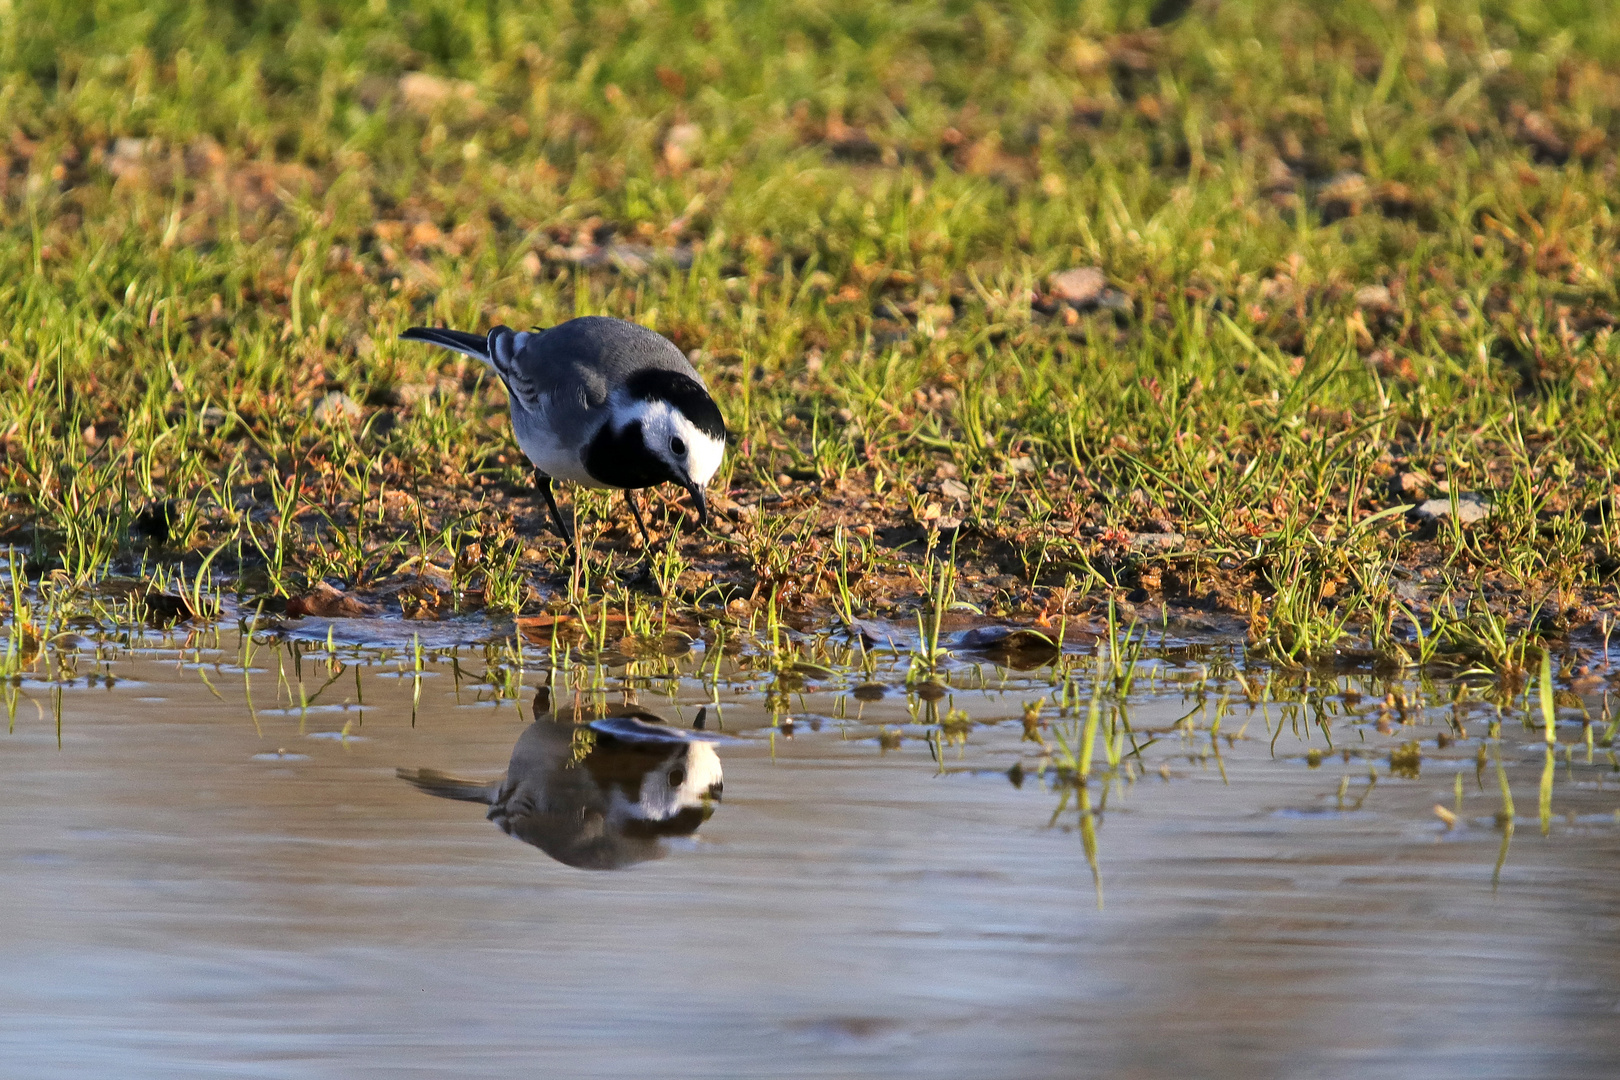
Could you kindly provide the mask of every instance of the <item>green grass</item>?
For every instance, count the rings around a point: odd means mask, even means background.
[[[638,558],[623,510],[587,495],[598,562],[561,586],[506,425],[502,390],[471,365],[396,340],[413,323],[544,325],[581,313],[610,313],[653,325],[697,358],[735,432],[717,530],[661,552],[653,576],[682,605],[768,604],[827,619],[929,604],[924,529],[957,517],[955,599],[991,613],[1053,614],[1125,596],[1238,614],[1258,649],[1293,663],[1355,647],[1402,659],[1521,667],[1528,637],[1561,634],[1614,607],[1617,390],[1615,165],[1620,138],[1620,12],[1613,3],[1197,3],[1173,25],[1146,30],[1149,3],[238,3],[0,0],[0,434],[5,438],[2,541],[27,552],[29,578],[92,594],[109,578],[208,564],[247,596],[292,596],[324,576],[406,610],[528,609],[621,588],[610,569]],[[1425,532],[1382,510],[1449,491],[1487,494],[1496,510],[1484,523]],[[1048,275],[1077,265],[1101,267],[1129,311],[1076,312],[1052,302]],[[446,570],[406,602],[386,587],[413,558]],[[322,422],[315,406],[336,391],[359,403],[359,416]],[[1135,534],[1181,533],[1177,550],[1142,550]]]

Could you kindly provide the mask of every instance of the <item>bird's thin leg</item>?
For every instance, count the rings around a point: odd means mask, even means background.
[[[557,532],[564,540],[574,561],[578,562],[580,556],[573,537],[564,523],[555,501],[552,489],[552,478],[536,469],[534,473],[535,484],[542,495],[549,510],[552,521]]]
[[[632,513],[644,542],[644,548],[650,556],[652,550],[652,545],[647,527],[633,493],[630,489],[624,489],[625,500]]]
[[[631,489],[624,489],[625,502],[629,505],[644,542],[644,552],[642,564],[634,581],[655,595],[662,595],[662,587],[658,584],[654,571],[654,558],[650,536],[639,506]]]

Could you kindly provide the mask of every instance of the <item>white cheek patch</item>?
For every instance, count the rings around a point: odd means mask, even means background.
[[[615,413],[613,422],[618,426],[633,421],[641,422],[649,451],[665,459],[678,474],[683,472],[700,487],[707,485],[724,459],[725,441],[716,439],[694,426],[685,416],[664,401],[639,401]],[[671,445],[676,438],[686,445],[686,453],[678,456]]]
[[[649,821],[663,821],[674,817],[684,809],[703,806],[713,786],[724,783],[719,757],[708,743],[692,742],[666,758],[642,777],[640,800],[630,810],[630,816]],[[671,784],[672,777],[678,778],[678,783]]]
[[[694,482],[700,486],[705,486],[717,471],[722,461],[724,453],[724,441],[717,440],[693,427],[688,423],[684,423],[687,430],[688,454],[688,474]]]

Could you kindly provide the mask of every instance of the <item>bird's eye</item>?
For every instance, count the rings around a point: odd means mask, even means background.
[[[670,447],[673,453],[678,456],[684,456],[687,451],[687,447],[684,441],[678,437],[671,438]]]
[[[673,788],[678,788],[684,781],[686,777],[686,773],[684,769],[680,768],[675,768],[668,775],[669,786]]]

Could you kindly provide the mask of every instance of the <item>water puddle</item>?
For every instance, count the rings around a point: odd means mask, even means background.
[[[916,627],[864,625],[846,634],[584,640],[484,623],[420,633],[412,624],[310,619],[254,634],[79,631],[45,648],[3,686],[9,731],[0,739],[0,894],[9,927],[0,957],[0,1074],[19,1077],[774,1076],[1610,1076],[1619,1068],[1620,769],[1607,679],[1557,680],[1549,743],[1539,687],[1265,668],[1230,644],[1165,633],[1123,638],[973,628],[940,636],[932,664]]]

